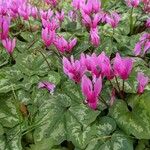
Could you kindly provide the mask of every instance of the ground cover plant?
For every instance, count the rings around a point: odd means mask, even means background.
[[[42,0],[31,1],[21,0],[0,0],[0,150],[150,150],[150,144],[150,59],[150,0]]]

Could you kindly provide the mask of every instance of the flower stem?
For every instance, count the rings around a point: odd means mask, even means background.
[[[109,81],[112,87],[114,87],[112,82],[111,81],[110,79]]]
[[[109,106],[102,96],[100,96],[101,101],[105,104],[106,107],[110,107]]]
[[[119,84],[119,83],[116,76],[115,75],[115,79],[118,89],[119,94],[121,91]]]
[[[118,91],[120,95],[121,99],[125,100],[124,99],[124,95],[123,95],[119,85],[119,83],[116,76],[115,77],[116,82],[118,89]]]
[[[124,94],[124,83],[125,83],[123,79],[122,86],[122,90]]]
[[[41,50],[38,50],[38,53],[39,51],[41,55],[42,55],[46,62],[50,70],[51,70],[51,66],[48,61],[46,57]]]
[[[113,27],[113,31],[111,37],[111,53],[113,53],[113,40],[115,32],[115,29]]]
[[[31,24],[30,19],[28,19],[30,30],[30,31],[34,37],[34,33],[33,35]]]

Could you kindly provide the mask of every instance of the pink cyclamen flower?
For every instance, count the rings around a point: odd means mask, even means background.
[[[66,39],[64,39],[61,35],[60,37],[56,37],[56,40],[55,38],[54,44],[57,49],[58,50],[62,53],[66,52],[66,50],[68,46],[68,41],[67,43]]]
[[[100,21],[102,18],[103,17],[99,14],[101,13],[97,13],[92,16],[94,17],[89,16],[91,15],[85,14],[84,12],[80,12],[82,13],[82,20],[83,24],[87,27],[93,28],[97,28],[97,26],[100,22]]]
[[[146,52],[150,50],[150,34],[146,33],[142,35],[139,41],[140,42],[137,42],[135,46],[134,51],[135,56],[142,55],[142,56],[146,54]]]
[[[53,6],[54,8],[57,4],[57,0],[45,0],[45,1],[49,6],[49,4]]]
[[[144,73],[139,72],[137,75],[138,87],[138,91],[137,89],[138,94],[142,94],[143,93],[145,88],[147,85],[149,81],[149,78],[144,75]]]
[[[40,10],[40,15],[41,19],[48,20],[53,16],[53,11],[50,9],[47,11]]]
[[[90,40],[93,46],[98,47],[100,43],[100,38],[98,34],[98,29],[96,28],[92,29],[94,28],[91,28],[90,33]]]
[[[125,0],[126,4],[130,7],[135,7],[136,8],[139,4],[141,0]]]
[[[0,4],[0,15],[4,16],[7,15],[8,9],[6,1],[5,3],[3,2],[1,3]]]
[[[76,11],[72,11],[72,10],[68,12],[68,16],[71,21],[76,21],[77,17],[77,15]]]
[[[2,40],[2,43],[6,50],[9,55],[13,55],[12,54],[16,45],[16,39],[15,38],[12,40],[8,38],[4,40]]]
[[[144,8],[143,9],[145,13],[150,13],[150,1],[148,0],[142,0],[144,4]]]
[[[99,0],[92,0],[92,4],[93,10],[94,13],[98,13],[101,9],[101,1]]]
[[[149,28],[150,28],[150,17],[146,22],[146,27]]]
[[[85,74],[82,78],[81,86],[83,95],[86,97],[85,101],[88,105],[89,107],[95,110],[97,107],[98,102],[98,98],[101,92],[102,88],[102,80],[100,76],[95,82],[94,84]]]
[[[26,4],[24,4],[20,6],[18,10],[20,16],[23,17],[24,20],[29,20],[29,19],[31,12],[31,6]]]
[[[78,83],[80,82],[82,77],[84,73],[86,68],[83,66],[82,66],[80,61],[76,60],[75,61],[72,55],[70,61],[65,57],[63,57],[63,69],[65,74],[69,76],[70,79],[76,81],[74,82]]]
[[[38,11],[37,7],[32,7],[31,10],[31,16],[35,19],[39,18],[38,17]]]
[[[55,88],[55,84],[54,84],[50,82],[41,82],[38,84],[38,88],[41,88],[46,89],[51,93],[53,93]]]
[[[139,42],[137,43],[136,44],[134,49],[134,53],[136,57],[137,56],[141,54],[142,47],[140,42]]]
[[[78,9],[76,10],[80,9],[81,5],[86,1],[84,0],[73,0],[72,2],[72,6],[76,9]]]
[[[115,12],[114,12],[110,15],[106,15],[106,21],[112,28],[116,28],[117,27],[119,22],[121,18],[119,14]]]
[[[61,36],[62,37],[57,37],[54,42],[54,44],[58,50],[62,53],[67,52],[71,52],[75,45],[76,45],[77,41],[77,39],[75,38],[72,40],[70,42],[65,39]]]
[[[106,76],[108,80],[110,80],[114,78],[114,74],[111,66],[110,58],[106,56],[105,52],[103,52],[98,56],[97,61],[101,70],[101,74],[103,78],[103,75],[105,77]]]
[[[52,30],[50,31],[57,30],[59,28],[59,24],[57,20],[55,18],[51,18],[51,20],[48,20],[42,19],[42,24],[44,28],[48,28],[48,30]]]
[[[133,64],[133,62],[131,58],[121,58],[120,54],[118,53],[117,52],[115,59],[114,57],[114,62],[113,67],[115,76],[119,76],[120,78],[124,80],[128,79],[129,76],[132,70]]]
[[[10,18],[6,17],[0,17],[0,39],[2,40],[7,38],[8,37],[9,29],[10,22]]]
[[[98,0],[87,0],[87,3],[85,3],[85,2],[81,4],[81,7],[82,11],[85,11],[83,12],[89,15],[93,12],[94,13],[98,13],[100,11],[101,7],[101,2]]]
[[[42,29],[42,39],[45,45],[48,47],[54,42],[55,36],[55,30],[51,31],[52,30],[48,30],[48,28],[44,28],[46,29]]]
[[[20,6],[21,5],[17,2],[19,1],[9,1],[9,12],[11,16],[15,18],[16,17],[18,16],[18,10]]]
[[[80,59],[81,65],[85,67],[87,70],[91,72],[92,71],[92,67],[94,67],[96,62],[97,57],[96,59],[95,57],[96,54],[95,53],[90,56],[91,55],[86,54],[86,55],[83,53],[82,52]],[[93,60],[93,58],[94,58],[94,59]]]
[[[56,12],[56,18],[60,21],[58,22],[63,22],[64,20],[64,16],[65,18],[64,14],[65,15],[63,10],[60,12]]]
[[[75,38],[73,39],[69,42],[68,41],[68,46],[66,50],[66,52],[71,52],[73,48],[74,48],[77,43],[77,39]]]
[[[91,73],[93,77],[94,78],[98,78],[101,74],[101,69],[98,63],[96,54],[94,52],[91,56],[86,54],[87,55],[81,54],[81,56],[80,61],[82,65],[86,67],[87,71],[91,72]]]
[[[91,27],[92,25],[92,18],[87,14],[82,11],[81,10],[82,18],[82,23],[87,27]]]

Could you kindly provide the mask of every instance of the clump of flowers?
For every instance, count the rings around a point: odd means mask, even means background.
[[[123,98],[122,91],[120,87],[119,86],[117,78],[119,77],[119,78],[123,80],[123,82],[128,79],[130,75],[133,68],[133,62],[132,58],[125,57],[121,57],[119,53],[117,53],[115,58],[111,61],[109,57],[103,52],[101,54],[97,56],[94,52],[91,56],[86,54],[87,55],[82,54],[80,58],[80,60],[74,60],[72,55],[71,59],[71,63],[67,58],[63,58],[63,66],[65,74],[69,76],[69,78],[79,84],[81,83],[82,91],[83,94],[86,98],[86,102],[91,109],[96,109],[102,88],[102,83],[103,79],[107,78],[110,82],[115,78],[117,86],[116,88],[113,84],[111,98],[111,106],[113,102],[115,97],[115,93],[119,93],[121,98]],[[87,77],[86,73],[90,73],[91,78]]]

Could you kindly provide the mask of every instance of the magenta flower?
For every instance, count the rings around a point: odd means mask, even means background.
[[[12,40],[8,38],[4,40],[2,40],[2,43],[6,50],[9,55],[13,55],[12,54],[16,45],[16,39],[15,38]]]
[[[135,8],[139,5],[140,1],[141,0],[125,0],[127,5],[130,7],[135,7]]]
[[[45,0],[45,1],[49,6],[49,4],[53,6],[54,7],[56,7],[57,3],[57,0]]]
[[[142,0],[142,1],[144,5],[144,12],[146,13],[150,13],[150,1],[148,0]]]
[[[108,80],[109,80],[113,79],[114,75],[111,65],[110,58],[106,56],[105,52],[102,52],[98,57],[97,61],[99,66],[101,70],[101,75],[103,76],[101,77],[106,76]]]
[[[61,35],[60,37],[56,37],[56,40],[55,38],[54,44],[57,49],[58,50],[62,53],[64,53],[68,47],[68,41],[67,43],[66,39],[64,39]]]
[[[98,13],[101,9],[101,2],[98,0],[87,0],[87,3],[85,3],[85,2],[81,4],[81,7],[82,11],[85,11],[83,12],[89,15],[92,13]]]
[[[9,29],[10,22],[10,18],[6,17],[0,17],[0,39],[2,40],[7,38],[8,37]]]
[[[144,73],[139,72],[137,75],[138,87],[138,91],[137,89],[138,94],[142,94],[143,93],[145,88],[147,85],[149,81],[149,78],[144,75]]]
[[[92,4],[93,10],[94,13],[98,13],[101,9],[101,1],[99,0],[92,0]]]
[[[40,10],[40,13],[41,19],[48,20],[53,16],[53,11],[50,9],[47,11]]]
[[[150,28],[150,17],[146,22],[146,27],[149,28]]]
[[[93,18],[92,25],[89,27],[93,28],[97,28],[97,26],[102,18],[101,19],[101,15],[98,13],[94,15]]]
[[[102,11],[99,13],[100,21],[100,22],[104,23],[108,23],[106,21],[107,13]]]
[[[38,17],[38,11],[37,7],[32,7],[31,10],[31,16],[35,19],[39,18]]]
[[[89,107],[95,110],[97,107],[98,102],[98,98],[101,92],[102,88],[102,80],[100,76],[95,82],[94,84],[85,74],[82,78],[81,86],[83,95],[86,97],[85,101],[88,105]]]
[[[92,8],[92,0],[88,0],[87,3],[82,3],[81,5],[81,9],[85,14],[90,15],[91,14],[93,9]]]
[[[54,44],[58,50],[62,53],[67,52],[71,52],[75,45],[76,45],[77,41],[77,39],[75,38],[69,42],[61,36],[62,37],[57,37],[54,42]]]
[[[18,11],[20,16],[23,17],[24,20],[29,20],[29,19],[31,12],[31,6],[26,4],[23,4],[23,5],[19,7]]]
[[[55,18],[51,18],[51,20],[48,20],[42,19],[42,24],[44,28],[48,28],[48,30],[52,30],[50,31],[57,30],[59,28],[59,24],[57,20]]]
[[[117,52],[115,59],[114,57],[114,62],[113,67],[115,76],[119,76],[120,78],[124,80],[128,79],[129,76],[132,70],[133,64],[133,62],[131,58],[121,58],[120,54],[118,53]]]
[[[80,82],[82,77],[84,73],[86,68],[85,67],[81,65],[80,61],[76,60],[75,62],[73,56],[71,56],[71,60],[70,61],[65,57],[63,57],[63,67],[64,73],[68,76],[69,76],[70,79],[76,81],[74,82],[78,83]]]
[[[66,52],[71,52],[73,48],[74,48],[77,43],[77,39],[75,37],[74,39],[69,42],[68,41],[68,46],[66,50]]]
[[[90,56],[86,54],[86,55],[83,53],[82,53],[80,58],[80,62],[82,66],[83,66],[89,71],[93,70],[92,69],[92,64],[94,64],[94,63],[93,61],[92,63],[93,59],[92,60],[93,56]],[[93,55],[93,54],[92,53],[92,55]],[[95,54],[94,53],[94,55],[95,55]],[[93,65],[93,67],[94,67],[94,66]]]
[[[92,27],[92,21],[91,17],[87,14],[86,14],[83,12],[81,12],[82,16],[82,20],[83,24],[87,27]]]
[[[99,13],[94,14],[92,18],[91,16],[87,14],[82,11],[81,14],[82,12],[82,21],[85,26],[91,28],[97,28],[97,26],[100,22],[102,18],[101,14]]]
[[[98,34],[98,29],[97,28],[93,29],[93,27],[90,31],[90,38],[92,45],[95,45],[93,46],[98,47],[100,43],[100,38]]]
[[[74,0],[72,1],[72,5],[75,9],[79,10],[82,4],[85,3],[85,0]]]
[[[63,10],[60,12],[56,12],[56,17],[59,21],[60,23],[64,21],[64,16],[65,18],[64,14],[65,15]]]
[[[15,18],[18,16],[18,9],[21,5],[16,1],[9,1],[9,12],[12,17]]]
[[[48,30],[48,28],[44,28],[46,29],[42,29],[42,39],[45,45],[48,47],[54,42],[55,36],[55,30],[51,31],[52,30]]]
[[[68,16],[71,21],[76,21],[77,17],[77,13],[76,12],[71,10],[71,11],[68,12]]]
[[[101,75],[101,69],[98,63],[96,54],[94,53],[90,56],[91,55],[87,55],[81,54],[81,56],[80,61],[82,65],[86,68],[86,70],[92,73],[93,79],[94,77],[97,78]]]
[[[56,85],[50,82],[41,82],[38,84],[38,88],[41,88],[46,89],[51,93],[53,93],[56,86],[54,86]]]
[[[138,44],[137,42],[134,49],[134,53],[136,57],[137,56],[141,54],[142,47],[139,41]]]
[[[106,21],[112,28],[116,28],[118,25],[121,18],[120,19],[120,14],[119,16],[116,12],[112,12],[114,13],[111,13],[111,15],[106,15]]]
[[[139,42],[137,43],[136,44],[134,49],[134,53],[136,56],[141,55],[142,55],[142,56],[146,54],[148,50],[149,52],[150,48],[150,34],[146,33],[142,35]]]
[[[4,16],[7,15],[8,10],[7,3],[2,2],[1,4],[0,2],[0,15]]]

